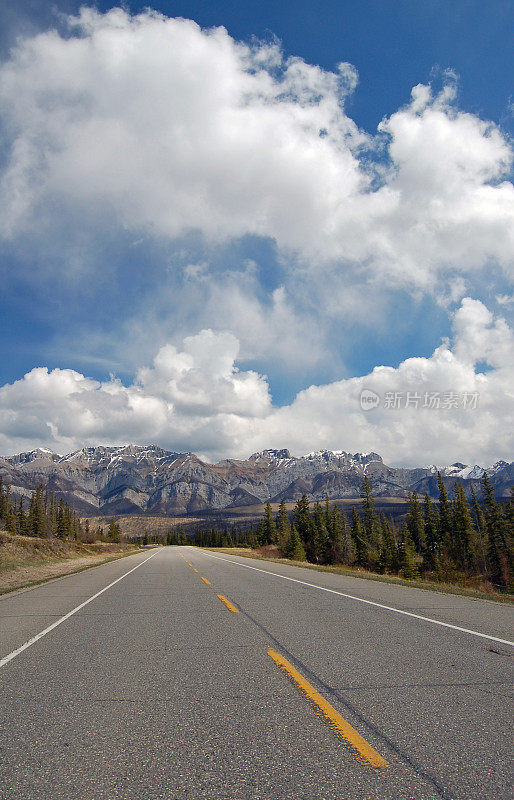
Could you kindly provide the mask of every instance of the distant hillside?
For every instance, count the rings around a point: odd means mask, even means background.
[[[214,464],[206,463],[192,453],[174,453],[155,446],[128,445],[121,447],[89,447],[63,456],[41,449],[8,457],[0,457],[0,475],[16,496],[29,496],[39,484],[63,498],[82,514],[165,514],[174,516],[193,515],[216,510],[254,506],[266,501],[294,501],[304,493],[312,500],[359,496],[364,476],[368,476],[375,497],[405,497],[412,490],[437,498],[437,468],[433,466],[410,469],[388,467],[379,454],[323,450],[296,458],[286,450],[264,450],[244,460],[227,459]],[[481,493],[480,479],[484,472],[481,466],[458,463],[440,469],[449,490],[459,480],[468,492],[473,485],[477,494]],[[514,482],[514,463],[500,461],[486,469],[498,497],[507,497]]]

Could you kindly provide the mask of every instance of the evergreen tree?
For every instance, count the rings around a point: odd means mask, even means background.
[[[386,572],[397,571],[399,567],[398,560],[398,552],[392,528],[384,513],[380,517],[380,521],[382,532],[382,542],[378,567],[378,571],[382,573]]]
[[[486,525],[485,516],[483,511],[478,501],[475,490],[473,484],[471,484],[471,490],[472,506],[475,520],[475,524],[478,531],[481,535],[484,533]]]
[[[55,534],[57,538],[64,539],[66,535],[64,524],[64,503],[62,498],[60,498],[57,504],[56,515],[56,527]]]
[[[114,516],[110,521],[108,531],[108,539],[112,542],[116,543],[120,541],[120,536],[121,530],[119,524]]]
[[[287,552],[289,547],[291,534],[291,528],[287,512],[285,501],[282,500],[280,504],[276,524],[278,540],[278,546],[280,551],[284,556]]]
[[[63,506],[63,516],[62,525],[64,532],[63,538],[69,539],[73,537],[73,518],[71,509],[66,502]]]
[[[56,534],[56,506],[54,494],[52,491],[48,501],[48,495],[47,493],[46,514],[46,535],[49,537],[54,537]]]
[[[76,540],[80,538],[82,532],[81,530],[80,521],[75,511],[72,511],[72,537]],[[119,540],[119,535],[121,531],[118,525],[118,542]]]
[[[414,579],[420,576],[419,575],[415,558],[415,551],[413,542],[407,525],[404,525],[401,530],[398,545],[399,568],[403,577],[410,579]]]
[[[364,530],[361,521],[360,517],[355,506],[352,506],[352,512],[351,533],[356,555],[356,561],[357,565],[367,567],[369,560],[369,553],[368,544],[365,538]]]
[[[425,558],[431,568],[435,568],[437,564],[440,550],[440,545],[438,531],[438,520],[437,513],[427,491],[425,495],[423,512],[424,516],[425,546]]]
[[[508,522],[511,527],[511,533],[514,528],[514,486],[512,486],[511,491],[510,498],[506,506],[506,515]]]
[[[441,555],[448,555],[450,551],[451,535],[451,510],[446,489],[440,471],[437,474],[439,493],[439,505],[438,528],[438,536],[440,552]]]
[[[374,498],[369,480],[366,474],[364,479],[361,491],[362,505],[363,512],[362,517],[362,522],[364,534],[367,541],[370,545],[377,545],[377,529],[378,529]]]
[[[313,534],[311,551],[309,559],[315,563],[325,563],[327,559],[327,552],[329,545],[329,537],[325,522],[325,515],[322,507],[320,503],[316,502],[314,509],[312,518]]]
[[[234,544],[231,536],[226,527],[225,526],[224,532],[223,530],[222,537],[221,546],[225,548],[228,548],[233,547]]]
[[[270,501],[266,503],[265,511],[258,530],[258,535],[259,543],[261,546],[278,543],[278,533],[276,524],[273,516]]]
[[[301,539],[305,549],[308,558],[312,557],[313,543],[313,527],[310,512],[309,502],[305,493],[297,502],[294,509],[293,516],[294,524]]]
[[[471,490],[472,506],[477,534],[477,543],[478,547],[480,571],[485,575],[487,574],[487,553],[488,547],[486,522],[484,513],[478,501],[473,484],[471,484]]]
[[[416,551],[422,555],[426,549],[425,532],[425,527],[423,515],[416,491],[408,494],[408,509],[406,521],[408,529]]]
[[[482,481],[485,509],[485,520],[488,543],[488,563],[490,579],[493,583],[502,587],[511,587],[514,562],[512,542],[512,535],[509,524],[500,506],[496,500],[493,489],[486,473],[485,472]]]
[[[344,508],[339,511],[341,520],[343,544],[343,563],[350,565],[354,563],[356,557],[354,544],[352,540],[351,529],[346,512]],[[334,503],[334,510],[336,507]]]
[[[331,533],[329,538],[328,555],[329,563],[340,563],[349,564],[353,563],[355,557],[354,550],[347,518],[344,511],[341,513],[335,502],[332,507],[331,516]]]
[[[45,516],[44,509],[44,500],[43,487],[40,485],[33,494],[30,501],[29,508],[27,525],[29,535],[37,537],[44,537],[46,532]]]
[[[381,531],[378,517],[375,511],[375,502],[368,477],[365,475],[361,491],[363,515],[362,524],[364,538],[366,542],[366,562],[365,566],[370,569],[375,569],[378,565],[380,556],[381,544]]]
[[[460,483],[456,483],[454,488],[455,494],[455,498],[452,504],[452,555],[457,566],[463,569],[472,569],[477,570],[479,553],[478,542],[464,490]]]
[[[328,495],[325,499],[324,517],[324,521],[327,532],[329,538],[332,538],[333,532],[333,527],[332,512],[330,508],[329,497],[328,499]]]
[[[288,554],[288,558],[297,561],[306,561],[306,555],[304,547],[296,526],[293,524],[291,528],[291,533]]]
[[[15,507],[8,494],[7,500],[8,500],[6,511],[5,524],[6,530],[10,533],[15,534],[17,533],[18,521],[16,512]]]
[[[20,535],[26,535],[26,518],[24,510],[23,497],[24,496],[20,496],[18,511],[18,531]]]

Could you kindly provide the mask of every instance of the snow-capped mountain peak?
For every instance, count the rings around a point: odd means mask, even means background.
[[[29,464],[38,461],[58,461],[61,457],[48,448],[36,448],[35,449],[12,456],[6,458],[6,460],[13,464]]]
[[[352,497],[359,498],[365,474],[375,496],[406,498],[414,489],[420,496],[427,492],[437,500],[438,490],[434,477],[439,468],[396,469],[385,465],[379,455],[373,452],[352,453],[342,450],[318,450],[299,457],[293,457],[287,449],[265,449],[245,460],[227,459],[211,465],[193,453],[179,453],[165,450],[155,445],[88,446],[62,457],[42,448],[14,456],[0,458],[0,475],[5,485],[9,484],[14,495],[27,496],[40,485],[47,486],[59,497],[64,496],[79,510],[106,513],[142,513],[177,515],[254,505],[264,502],[295,501],[304,494],[312,501]],[[478,483],[484,472],[481,466],[456,463],[439,469],[450,493],[456,480],[462,481],[467,492],[471,481]],[[496,493],[501,497],[507,497],[514,482],[514,463],[499,461],[487,470]],[[480,497],[481,487],[477,484],[476,489]]]
[[[486,472],[489,476],[494,474],[508,466],[508,462],[501,460],[486,468],[479,465],[466,465],[460,462],[456,462],[452,465],[440,467],[433,465],[427,467],[433,474],[440,472],[442,476],[468,480],[480,480]]]
[[[259,451],[251,455],[248,460],[251,461],[255,461],[263,459],[270,460],[284,460],[292,458],[288,449],[265,449],[265,450]]]

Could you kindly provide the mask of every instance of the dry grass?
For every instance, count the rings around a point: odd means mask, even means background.
[[[126,544],[103,543],[85,544],[74,541],[64,541],[57,539],[42,539],[34,537],[16,536],[0,530],[0,594],[30,585],[40,583],[52,578],[78,571],[133,553],[136,548]]]

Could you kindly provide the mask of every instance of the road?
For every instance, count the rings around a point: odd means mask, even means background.
[[[168,547],[142,553],[0,599],[0,798],[7,800],[262,800],[505,800],[512,797],[512,726],[513,610],[505,605],[182,547]]]

